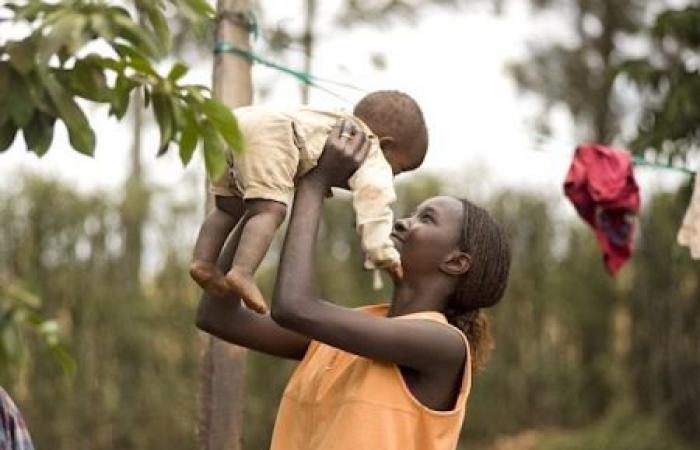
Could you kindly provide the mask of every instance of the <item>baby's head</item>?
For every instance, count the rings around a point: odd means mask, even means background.
[[[367,95],[358,102],[354,109],[354,115],[364,122],[380,140],[381,147],[386,158],[393,170],[394,174],[412,170],[420,166],[425,156],[428,142],[427,128],[420,108],[414,99],[406,94],[396,91],[376,91]]]

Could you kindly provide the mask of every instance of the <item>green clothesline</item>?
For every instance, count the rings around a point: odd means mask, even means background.
[[[646,166],[656,168],[669,170],[673,171],[680,172],[690,175],[695,175],[696,172],[686,168],[680,167],[671,166],[670,164],[663,164],[649,161],[641,157],[637,156],[633,156],[633,164],[639,166]]]
[[[350,102],[349,100],[318,83],[326,83],[351,89],[362,92],[367,92],[366,90],[350,84],[319,77],[305,71],[294,69],[267,59],[249,50],[237,46],[229,42],[216,42],[213,50],[215,54],[228,53],[234,54],[246,60],[251,63],[258,63],[287,74],[297,79],[307,85],[320,89],[345,102]]]
[[[217,42],[214,47],[214,54],[229,53],[235,54],[252,63],[259,63],[288,74],[296,78],[307,85],[314,85],[313,76],[306,72],[297,70],[278,64],[259,56],[251,51],[246,50],[227,42]]]
[[[292,76],[303,83],[320,89],[344,101],[349,101],[317,83],[321,81],[361,91],[363,90],[352,85],[321,78],[315,76],[307,72],[291,68],[274,62],[262,57],[251,51],[239,47],[228,42],[217,42],[214,47],[214,54],[229,53],[235,54],[251,63],[259,63]],[[686,168],[673,166],[669,164],[665,164],[649,161],[639,156],[633,156],[633,164],[637,166],[643,166],[679,172],[689,175],[695,175],[696,172]],[[254,20],[250,22],[256,25],[251,26],[250,31],[257,36],[257,24]],[[541,139],[553,141],[552,137],[535,133]]]
[[[637,155],[632,155],[632,163],[636,166],[642,166],[673,171],[692,176],[696,174],[696,171],[683,167],[674,166],[669,163],[667,164],[651,161]],[[572,142],[554,138],[538,131],[533,131],[532,134],[540,141],[554,143],[571,148],[578,146]]]

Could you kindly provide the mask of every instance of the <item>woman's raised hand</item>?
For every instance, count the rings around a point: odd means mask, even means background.
[[[323,182],[326,187],[347,187],[347,181],[352,176],[362,163],[368,154],[370,146],[370,141],[362,130],[349,120],[342,119],[334,126],[327,140],[317,166],[310,174]]]

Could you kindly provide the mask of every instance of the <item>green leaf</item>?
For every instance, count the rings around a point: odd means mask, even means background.
[[[180,62],[177,62],[171,69],[167,77],[170,81],[175,82],[187,73],[188,69],[189,70],[187,66]]]
[[[36,40],[31,36],[19,42],[8,42],[6,46],[6,51],[10,58],[9,62],[20,74],[25,75],[33,69],[35,65],[35,56],[37,51]]]
[[[145,55],[139,52],[139,50],[130,46],[116,43],[112,45],[116,52],[124,59],[129,66],[142,73],[153,76],[158,77],[157,73]]]
[[[100,12],[96,12],[90,15],[90,26],[95,33],[110,43],[114,38],[114,33],[110,25],[109,21],[105,15],[101,10]]]
[[[9,88],[11,85],[12,74],[12,70],[8,62],[0,61],[0,92],[5,93],[9,92]],[[0,95],[0,124],[4,123],[8,119],[9,115],[9,107],[8,105],[9,95]]]
[[[15,12],[15,21],[25,20],[29,22],[36,20],[37,15],[41,12],[47,12],[52,10],[57,5],[51,5],[41,2],[29,2],[28,4],[20,6],[15,4],[16,5],[6,5],[5,7],[9,9],[13,9]]]
[[[102,57],[98,55],[94,54],[90,54],[86,59],[88,58],[97,65],[104,69],[109,69],[119,73],[122,72],[125,67],[125,63],[111,58]]]
[[[188,165],[192,157],[193,153],[198,141],[199,130],[193,114],[186,114],[186,125],[182,132],[179,145],[179,154],[184,166]]]
[[[33,119],[23,130],[24,139],[27,146],[28,150],[32,151],[40,157],[44,155],[50,147],[53,137],[55,118],[52,117],[37,111],[34,115]]]
[[[187,6],[199,15],[209,17],[213,17],[215,13],[214,9],[204,0],[183,0],[187,5]]]
[[[4,152],[10,147],[14,140],[17,132],[17,128],[13,122],[9,120],[0,125],[0,152]]]
[[[182,106],[179,100],[175,97],[170,97],[171,105],[173,110],[173,114],[174,124],[175,130],[179,130],[183,128],[186,124],[185,114],[186,109]]]
[[[174,119],[172,104],[170,98],[166,95],[162,93],[152,93],[152,101],[154,109],[154,114],[160,130],[160,143],[158,152],[158,156],[163,155],[167,150],[174,133],[174,129],[173,125]]]
[[[150,7],[146,9],[148,19],[154,30],[159,42],[161,48],[165,53],[170,48],[170,34],[167,22],[161,11],[156,7]]]
[[[70,143],[78,152],[91,156],[94,154],[95,141],[95,135],[81,108],[76,104],[74,100],[64,88],[57,82],[52,74],[47,74],[44,79],[44,84],[58,111],[60,119],[65,123],[68,130]]]
[[[13,72],[11,79],[12,87],[9,91],[7,97],[7,106],[9,109],[10,115],[13,119],[17,127],[22,128],[31,120],[34,109],[31,99],[28,83],[26,78]]]
[[[121,16],[130,20],[131,16],[129,12],[126,8],[119,6],[111,6],[107,8],[106,13],[107,17],[111,18],[115,16]]]
[[[111,17],[114,26],[119,32],[116,34],[128,41],[136,48],[149,57],[157,57],[160,53],[159,48],[148,32],[136,24],[132,19],[121,14],[116,14]]]
[[[214,126],[210,121],[205,121],[202,128],[203,148],[206,171],[211,181],[217,179],[225,172],[227,166],[226,159],[224,152],[225,146],[219,134]]]
[[[202,93],[208,90],[205,86],[204,90],[200,87],[195,85],[188,85],[183,87],[183,89],[186,93],[185,95],[191,98],[193,102],[202,103],[207,99]]]
[[[70,88],[76,94],[84,98],[97,102],[105,102],[109,100],[111,93],[104,72],[94,60],[95,59],[85,59],[76,60],[74,67],[70,72]]]
[[[59,344],[55,344],[50,346],[52,354],[57,360],[66,374],[70,376],[74,375],[76,371],[76,364],[75,360],[71,354],[67,351],[63,345]]]
[[[11,69],[8,62],[4,61],[0,61],[0,92],[6,93],[9,89],[11,77]],[[3,96],[0,96],[0,100],[7,97]]]
[[[49,33],[40,41],[38,53],[40,64],[48,64],[50,57],[57,53],[62,47],[70,55],[74,54],[84,43],[83,31],[87,22],[87,18],[81,14],[75,13],[68,13],[55,22],[51,28]]]
[[[138,85],[137,83],[120,74],[117,78],[113,92],[111,102],[111,107],[109,113],[110,115],[114,115],[117,119],[121,119],[125,115],[129,105],[131,90]]]
[[[54,107],[44,88],[40,75],[35,72],[33,72],[26,77],[28,93],[33,105],[36,109],[53,116],[55,116],[56,112]]]
[[[229,108],[214,100],[206,99],[202,105],[202,109],[206,116],[213,124],[229,146],[236,152],[240,153],[243,149],[243,138],[236,118]]]
[[[43,26],[46,27],[50,26],[56,23],[68,15],[76,13],[74,8],[65,8],[67,2],[59,2],[58,7],[52,10],[45,7],[49,5],[47,5],[42,1],[32,0],[32,2],[39,3],[43,4],[41,10],[43,22]],[[76,0],[70,0],[71,3],[76,3]]]

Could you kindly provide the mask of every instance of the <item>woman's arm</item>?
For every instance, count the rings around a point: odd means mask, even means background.
[[[317,298],[314,274],[316,240],[324,195],[330,186],[343,186],[367,154],[364,135],[360,132],[348,141],[340,136],[345,133],[337,128],[331,134],[317,167],[299,181],[281,258],[271,309],[272,318],[284,327],[333,346],[369,358],[388,361],[421,371],[433,370],[447,366],[452,368],[465,359],[465,348],[461,337],[456,331],[435,322],[422,320],[399,320],[373,316],[326,302]]]
[[[198,306],[196,324],[198,328],[228,342],[276,356],[293,359],[302,359],[310,342],[307,337],[281,327],[271,319],[269,314],[262,315],[245,308],[239,299],[230,299],[216,298],[204,293]],[[240,233],[238,228],[226,244],[217,262],[219,269],[223,271],[230,267]]]

